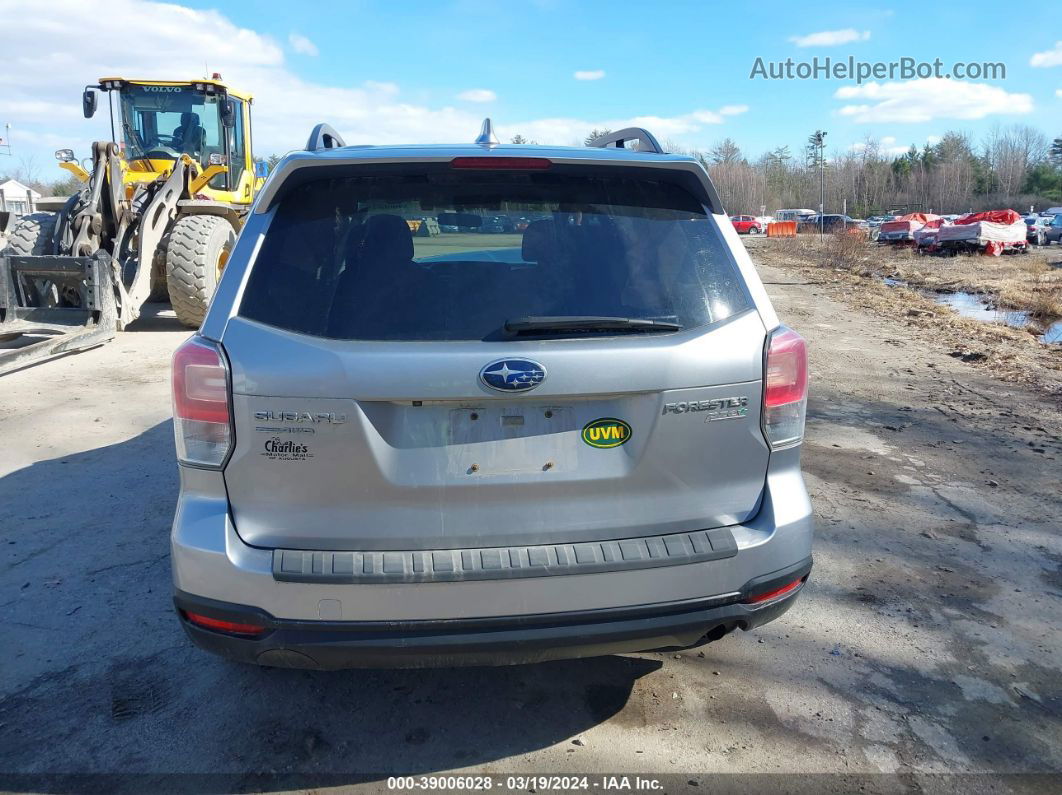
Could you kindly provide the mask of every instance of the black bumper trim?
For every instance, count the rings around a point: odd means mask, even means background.
[[[178,591],[173,598],[186,632],[199,647],[234,660],[267,665],[323,669],[417,667],[512,664],[653,650],[691,648],[713,640],[737,628],[750,629],[768,622],[786,612],[802,589],[763,605],[746,605],[739,602],[750,590],[764,592],[775,581],[787,583],[810,573],[811,558],[753,581],[738,593],[667,603],[539,615],[405,621],[362,621],[332,622],[277,619],[261,609],[219,602]],[[216,618],[261,624],[267,630],[259,638],[238,637],[195,626],[184,616],[189,611]]]
[[[510,579],[642,569],[719,560],[735,556],[738,550],[732,531],[727,527],[673,534],[606,541],[489,548],[445,549],[414,551],[333,551],[273,549],[273,576],[276,581],[352,584],[424,583]]]

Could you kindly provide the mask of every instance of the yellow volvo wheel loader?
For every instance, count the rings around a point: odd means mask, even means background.
[[[0,252],[0,374],[37,360],[102,344],[137,318],[145,301],[169,299],[181,324],[196,328],[202,320],[242,223],[265,176],[256,170],[251,147],[251,95],[227,87],[216,73],[213,78],[178,82],[105,78],[83,92],[84,117],[94,116],[100,96],[105,97],[110,110],[113,140],[93,143],[91,163],[82,168],[68,149],[56,152],[60,165],[84,183],[76,196],[40,201],[37,212],[21,218],[8,233],[6,246]]]

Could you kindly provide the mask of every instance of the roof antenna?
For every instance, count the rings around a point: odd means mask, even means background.
[[[474,143],[487,146],[496,146],[500,143],[494,132],[493,126],[490,117],[484,119],[480,133],[475,140]]]

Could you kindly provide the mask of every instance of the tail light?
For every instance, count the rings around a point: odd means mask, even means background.
[[[184,617],[194,625],[229,634],[254,636],[264,634],[267,628],[257,624],[244,623],[218,619],[187,611],[181,611]]]
[[[181,463],[210,468],[220,468],[228,457],[233,437],[231,425],[229,376],[225,359],[217,346],[194,335],[176,350],[172,363],[172,377],[175,439],[178,459]]]
[[[773,449],[782,449],[799,443],[803,437],[805,421],[808,378],[806,345],[804,339],[794,331],[781,325],[770,335],[767,347],[765,369],[765,391],[763,415],[763,426],[767,440]]]
[[[746,604],[760,604],[778,599],[790,595],[807,580],[807,574],[805,576],[783,586],[774,588],[768,591],[751,595],[743,601]]]

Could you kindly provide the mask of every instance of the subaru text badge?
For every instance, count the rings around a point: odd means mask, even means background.
[[[535,388],[544,380],[546,373],[545,368],[539,363],[524,359],[501,359],[486,365],[480,372],[480,381],[486,386],[494,390],[508,392],[525,391]]]

